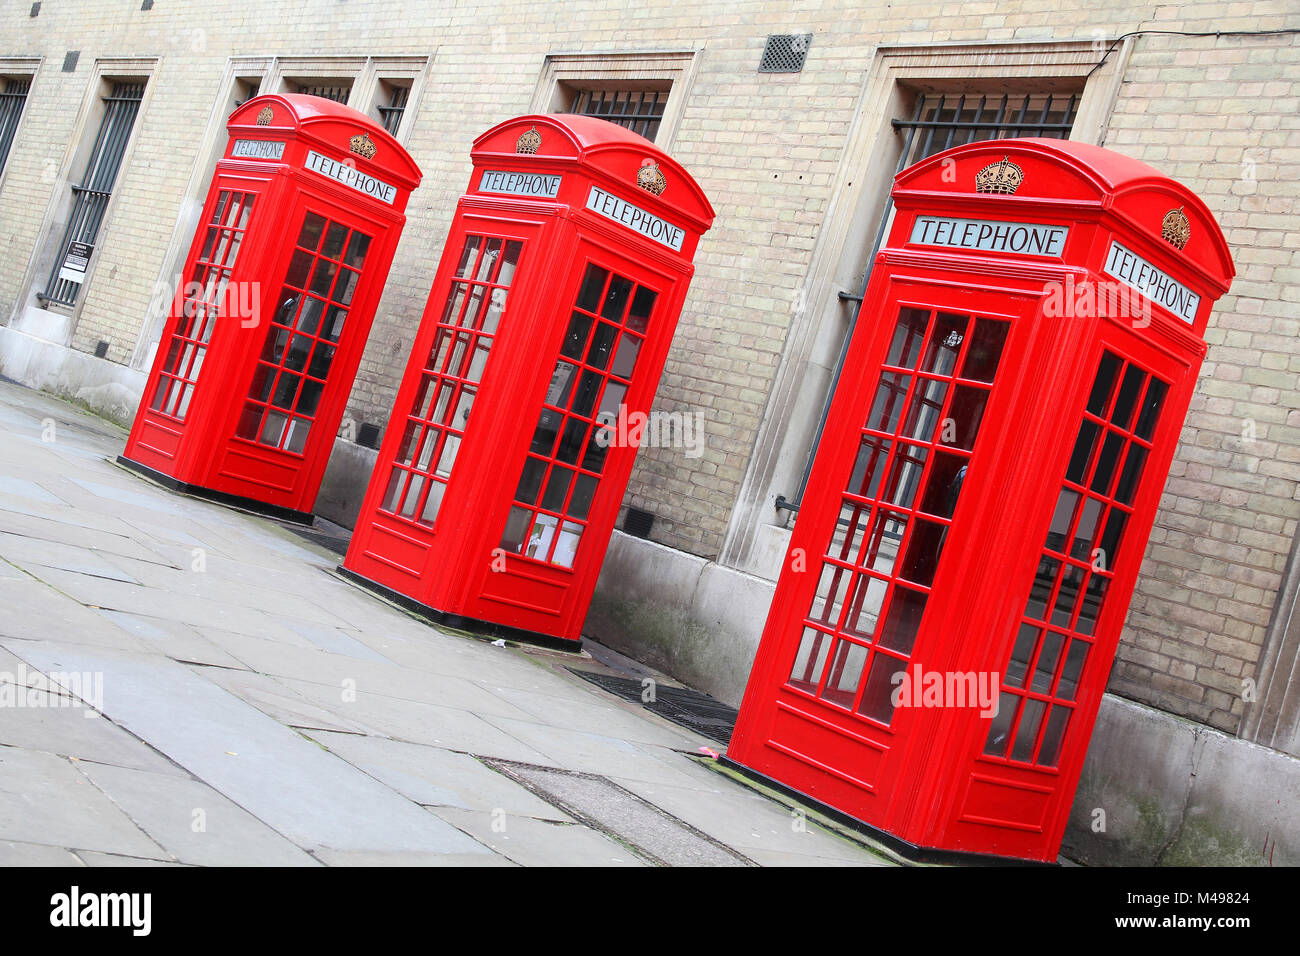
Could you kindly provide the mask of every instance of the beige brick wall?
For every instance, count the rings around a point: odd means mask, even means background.
[[[424,171],[349,406],[353,419],[384,423],[419,320],[455,199],[466,188],[471,138],[501,119],[527,110],[547,53],[696,49],[698,65],[672,152],[698,179],[719,214],[700,247],[695,278],[659,393],[660,409],[705,412],[709,442],[702,457],[688,460],[679,449],[643,449],[626,503],[656,513],[655,540],[709,559],[719,554],[823,221],[839,198],[831,191],[878,44],[1094,37],[1146,28],[1190,31],[1265,30],[1300,26],[1293,2],[1105,3],[1068,11],[1057,0],[861,3],[700,2],[595,0],[524,5],[506,0],[399,8],[387,0],[161,3],[145,13],[134,3],[50,3],[32,20],[27,0],[0,3],[0,55],[44,55],[0,199],[0,317],[11,313],[52,193],[47,170],[63,164],[95,56],[157,56],[129,167],[123,172],[96,273],[86,293],[73,346],[86,351],[107,338],[112,360],[123,361],[137,338],[229,56],[431,55],[429,83],[412,115],[408,147]],[[1140,580],[1112,687],[1123,694],[1232,730],[1241,712],[1241,678],[1252,674],[1296,524],[1300,421],[1295,183],[1300,176],[1298,45],[1295,35],[1272,38],[1138,37],[1106,135],[1107,145],[1151,163],[1201,193],[1219,217],[1237,260],[1238,281],[1210,321],[1210,351]],[[814,33],[806,69],[792,76],[755,72],[767,33]],[[82,51],[75,74],[58,71],[68,48]],[[1255,442],[1242,442],[1246,419],[1254,422]]]

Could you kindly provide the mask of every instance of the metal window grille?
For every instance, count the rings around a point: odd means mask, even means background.
[[[231,114],[245,103],[251,99],[258,95],[258,90],[260,85],[260,81],[255,80],[251,81],[237,81],[237,88],[236,93],[231,111]]]
[[[1021,137],[1068,138],[1074,121],[1079,97],[1077,92],[1065,94],[918,94],[912,118],[892,120],[893,130],[904,137],[896,173],[946,149],[977,141]],[[830,405],[841,375],[850,339],[857,324],[870,271],[892,217],[893,205],[891,197],[883,211],[867,263],[861,291],[856,297],[841,293],[841,297],[855,301],[855,307],[841,345],[821,414],[796,495],[792,501],[778,495],[776,506],[778,510],[798,511],[821,439]]]
[[[405,86],[393,86],[390,100],[387,105],[381,105],[377,107],[380,116],[381,124],[388,133],[395,136],[399,127],[409,98],[410,88]]]
[[[0,172],[4,169],[30,86],[30,80],[9,79],[5,81],[3,92],[0,92]]]
[[[618,124],[650,140],[654,140],[661,122],[669,95],[667,91],[580,90],[575,96],[570,113],[596,117]]]
[[[799,34],[797,35],[768,35],[758,69],[759,73],[796,73],[802,71],[813,34]]]
[[[346,105],[351,92],[351,84],[350,84],[334,85],[330,86],[320,85],[313,86],[301,85],[297,86],[297,93],[321,97]]]
[[[43,302],[54,302],[70,306],[75,305],[81,286],[81,282],[59,277],[70,247],[75,242],[94,247],[144,91],[143,83],[118,82],[114,84],[110,95],[103,98],[106,108],[81,184],[72,187],[73,204],[71,213],[43,294],[37,297]]]

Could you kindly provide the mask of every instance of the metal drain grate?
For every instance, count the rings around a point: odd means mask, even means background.
[[[737,710],[698,691],[659,685],[654,686],[654,701],[643,701],[644,688],[641,681],[593,672],[577,668],[567,668],[574,674],[626,700],[641,704],[664,718],[686,727],[725,745],[729,742],[738,714]]]
[[[766,43],[758,69],[759,73],[791,73],[800,72],[804,65],[813,34],[800,34],[796,35],[771,35],[767,37]]]
[[[752,861],[704,833],[605,777],[581,772],[532,765],[479,756],[479,760],[585,824],[616,839],[652,864],[663,866],[754,866]]]

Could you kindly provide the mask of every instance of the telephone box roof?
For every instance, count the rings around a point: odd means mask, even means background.
[[[406,189],[413,190],[422,179],[421,170],[403,146],[379,124],[358,110],[325,98],[304,94],[285,93],[257,96],[240,105],[231,115],[227,123],[230,132],[265,137],[267,133],[282,135],[287,133],[295,138],[313,141],[348,154],[350,137],[365,132],[377,149],[370,159],[354,154],[356,162],[401,178]],[[272,111],[268,119],[263,111],[268,108]]]
[[[1019,210],[1016,215],[1031,215],[1026,207],[1098,207],[1133,230],[1153,236],[1170,255],[1200,273],[1219,296],[1227,290],[1235,273],[1229,249],[1215,218],[1203,201],[1193,191],[1143,162],[1109,149],[1077,141],[1042,138],[1023,138],[974,142],[938,153],[900,172],[895,179],[894,196],[918,199],[975,193],[975,171],[1004,159],[1023,169],[1023,180],[1013,194],[980,194],[981,200]],[[1181,249],[1161,240],[1163,218],[1175,209],[1185,214],[1190,233]],[[953,175],[954,162],[964,167]]]

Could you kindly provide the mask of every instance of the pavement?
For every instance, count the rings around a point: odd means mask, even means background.
[[[783,805],[726,773],[708,754],[722,746],[573,675],[567,668],[618,670],[617,656],[506,646],[433,626],[336,575],[338,557],[272,520],[168,491],[115,463],[127,436],[121,428],[44,394],[0,381],[0,866],[257,865],[530,866],[880,866],[896,862],[816,816]]]

